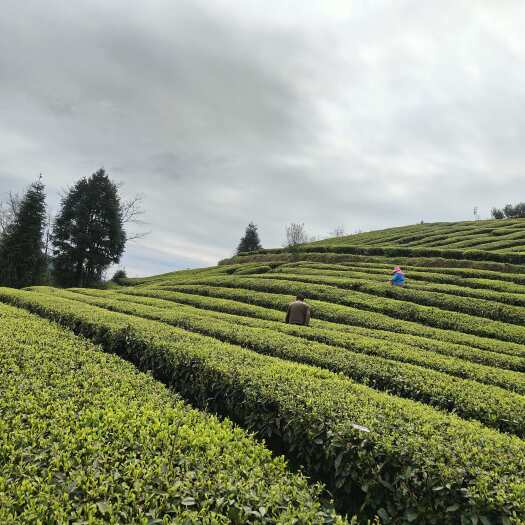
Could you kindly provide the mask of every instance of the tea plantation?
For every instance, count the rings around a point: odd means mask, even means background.
[[[269,250],[238,256],[214,267],[130,280],[127,285],[113,290],[34,288],[22,290],[0,288],[0,517],[0,523],[335,523],[356,522],[436,524],[525,524],[525,221],[505,220],[417,225],[328,240],[299,247],[295,251]],[[310,327],[284,324],[285,307],[299,293],[305,293],[313,311]],[[394,264],[401,264],[408,280],[402,289],[386,283]]]

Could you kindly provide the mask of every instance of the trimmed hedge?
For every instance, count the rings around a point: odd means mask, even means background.
[[[268,265],[258,265],[251,267],[253,266],[242,267],[234,271],[235,275],[242,275],[259,274],[263,274],[273,269],[272,268],[272,267]]]
[[[313,476],[326,480],[335,493],[341,506],[349,508],[361,497],[361,514],[370,515],[376,511],[383,520],[399,523],[444,524],[471,523],[522,524],[525,513],[525,488],[522,475],[525,464],[525,444],[521,439],[499,433],[453,415],[447,415],[421,404],[380,393],[335,374],[304,365],[289,363],[156,322],[102,310],[95,307],[55,297],[0,288],[1,299],[26,307],[70,326],[103,344],[106,350],[121,354],[176,388],[197,406],[203,406],[230,417],[265,436],[275,448],[283,450]]]
[[[525,272],[525,266],[500,262],[490,261],[479,261],[460,259],[448,259],[440,257],[399,257],[373,256],[327,253],[301,253],[299,258],[293,256],[289,253],[281,253],[268,255],[262,254],[236,256],[219,261],[219,266],[226,266],[236,264],[278,264],[301,261],[306,262],[337,263],[373,262],[393,264],[412,265],[423,267],[440,268],[444,267],[455,268],[477,268],[490,269],[496,271],[521,273]]]
[[[407,280],[405,288],[410,288],[448,293],[454,295],[479,298],[518,306],[525,305],[525,286],[509,282],[474,278],[466,278],[440,273],[435,269],[431,272],[420,268],[415,270],[408,267],[402,268],[407,274]],[[284,264],[272,271],[272,273],[292,273],[331,276],[337,277],[363,279],[371,281],[385,282],[387,277],[390,277],[391,265],[384,268],[376,267],[365,267],[357,264],[352,267],[342,265],[315,263],[299,263],[295,264]]]
[[[438,340],[519,357],[525,357],[525,347],[521,344],[459,332],[432,327],[409,321],[395,319],[384,314],[361,310],[348,306],[322,301],[309,300],[307,301],[313,306],[315,318],[325,321],[345,325],[424,337],[434,338]],[[250,304],[263,309],[285,310],[294,296],[290,294],[283,294],[260,292],[252,290],[196,284],[169,286],[160,289],[152,288],[137,290],[126,290],[126,294],[149,295],[156,293],[169,292],[180,293],[179,302],[205,305],[205,297],[210,297],[231,300],[227,312],[243,315],[259,316],[251,312]],[[195,298],[189,299],[187,294],[193,294]]]
[[[486,299],[449,294],[430,290],[427,286],[424,290],[417,289],[408,284],[402,288],[389,286],[386,282],[375,282],[364,277],[356,278],[345,278],[299,272],[288,273],[283,271],[262,276],[264,278],[292,281],[296,281],[308,284],[316,284],[332,286],[340,289],[356,291],[376,296],[394,299],[408,303],[435,307],[512,324],[525,324],[525,308],[499,303]],[[525,303],[525,295],[521,300]]]
[[[326,245],[320,246],[315,245],[311,246],[303,246],[298,248],[298,255],[311,253],[322,254],[322,253],[364,255],[369,256],[402,257],[439,257],[449,259],[462,259],[482,261],[492,261],[520,265],[525,264],[525,254],[517,253],[502,253],[487,251],[470,249],[466,250],[400,246],[375,246],[353,245]],[[286,249],[267,249],[254,252],[243,252],[238,254],[238,257],[250,256],[256,254],[276,254],[287,253]]]
[[[525,344],[525,327],[482,318],[462,313],[452,312],[446,310],[380,297],[376,297],[362,292],[341,290],[333,286],[308,284],[307,289],[307,296],[316,299],[359,309],[361,311],[367,311],[384,314],[392,318],[420,323],[441,329],[457,331],[478,336],[492,338],[521,344]],[[283,281],[276,279],[220,277],[195,280],[197,284],[202,286],[240,288],[258,291],[295,295],[299,293],[306,293],[305,286],[293,281]],[[182,283],[176,288],[180,291],[188,291],[187,286]]]
[[[171,307],[172,302],[198,309],[200,314],[218,318],[227,318],[236,323],[267,328],[311,340],[352,349],[352,336],[357,335],[371,339],[375,339],[398,343],[406,347],[418,349],[417,353],[403,352],[401,360],[432,368],[432,364],[438,359],[434,354],[455,357],[472,362],[499,368],[525,372],[525,357],[478,349],[461,344],[456,344],[425,337],[356,326],[344,325],[311,318],[310,326],[316,330],[307,330],[283,323],[284,314],[277,310],[213,297],[158,290],[145,289],[138,293],[125,294],[121,293],[114,297],[121,301],[126,301],[155,306]],[[96,290],[78,289],[74,292],[99,297]],[[445,360],[440,360],[438,370],[446,370]],[[519,351],[523,352],[523,348],[518,346]]]
[[[10,306],[0,305],[0,494],[0,523],[215,523],[289,523],[294,522],[343,523],[330,508],[320,504],[321,486],[308,487],[304,476],[289,474],[283,458],[272,458],[270,451],[230,423],[192,410],[163,386],[119,358],[105,354],[92,344],[49,322]]]
[[[60,296],[98,306],[109,310],[133,315],[163,322],[248,348],[258,352],[339,372],[361,383],[454,412],[463,417],[477,420],[500,430],[525,436],[525,397],[490,385],[499,384],[511,390],[525,392],[525,378],[519,374],[473,364],[456,359],[433,356],[434,362],[427,363],[418,353],[394,344],[357,337],[346,337],[346,347],[342,348],[305,340],[289,334],[279,333],[266,327],[250,327],[203,315],[189,307],[170,308],[119,301],[118,297],[97,297],[61,292]],[[417,360],[428,367],[445,370],[451,375],[419,366],[390,360],[385,357],[400,361]],[[464,377],[476,379],[477,381],[459,379]]]

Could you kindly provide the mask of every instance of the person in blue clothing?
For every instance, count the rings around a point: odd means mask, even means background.
[[[393,286],[404,286],[405,282],[405,276],[400,267],[396,266],[389,281],[390,285]]]

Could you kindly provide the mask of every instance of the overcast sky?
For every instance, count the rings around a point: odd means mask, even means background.
[[[123,182],[125,195],[143,194],[148,237],[129,246],[122,263],[130,275],[154,274],[180,268],[210,265],[231,254],[250,219],[258,225],[264,247],[281,246],[287,222],[304,222],[309,235],[325,235],[340,224],[349,232],[428,221],[471,219],[474,205],[487,218],[491,206],[524,200],[525,130],[525,1],[439,1],[175,0],[141,2],[132,0],[2,0],[0,22],[0,200],[11,190],[20,192],[42,172],[52,211],[56,212],[59,192],[82,176],[88,176],[102,165],[113,179]]]

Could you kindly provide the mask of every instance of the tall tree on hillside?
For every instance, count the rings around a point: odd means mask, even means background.
[[[30,186],[21,200],[17,202],[16,208],[12,209],[12,216],[4,231],[0,240],[0,281],[2,285],[18,288],[43,283],[45,276],[47,262],[43,249],[43,236],[46,225],[45,187],[40,178]]]
[[[57,284],[65,286],[92,286],[101,281],[104,271],[113,263],[118,263],[124,251],[126,240],[126,235],[123,225],[123,211],[116,184],[111,181],[102,168],[90,177],[79,180],[62,199],[60,212],[55,220],[52,237],[54,258],[53,265],[53,275]]]
[[[245,234],[241,239],[237,248],[237,254],[242,252],[246,252],[258,250],[262,248],[258,234],[257,227],[253,222],[250,222],[246,229]]]

